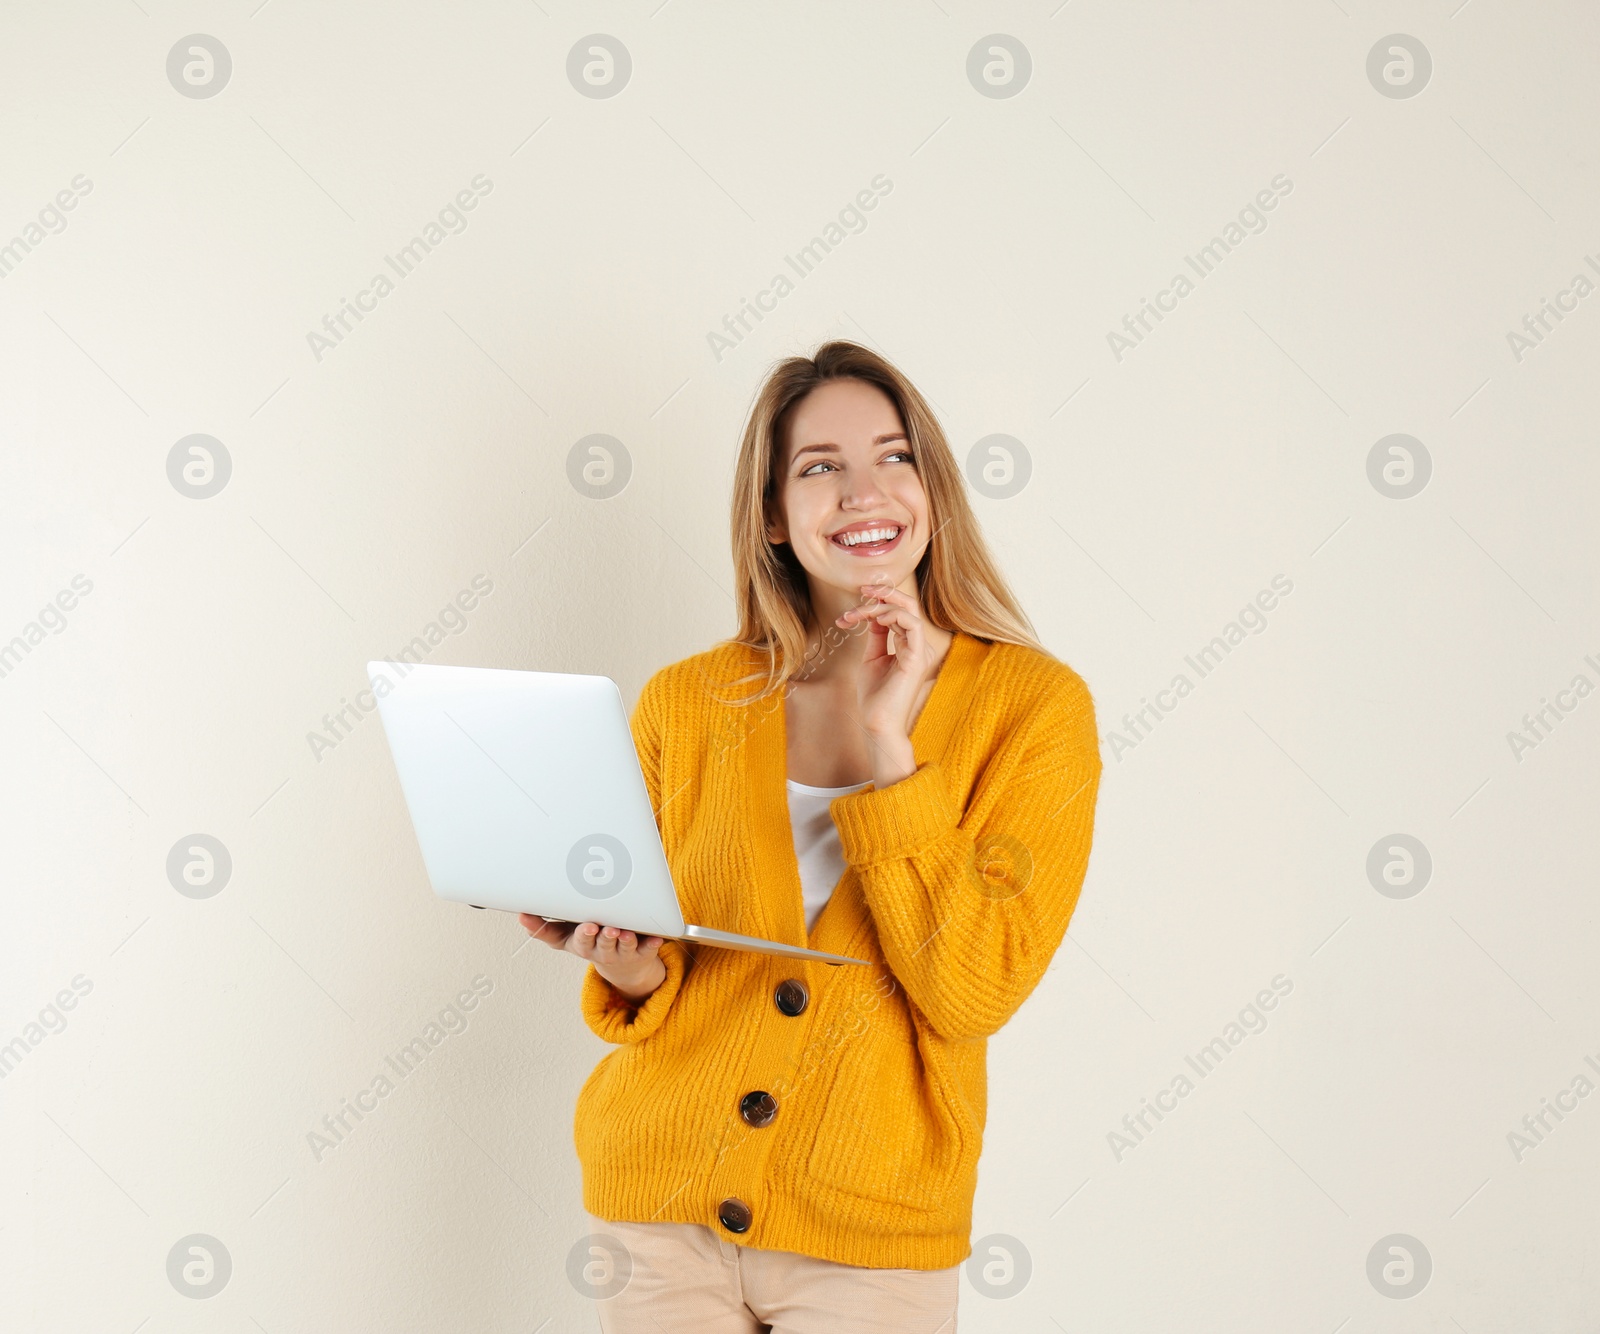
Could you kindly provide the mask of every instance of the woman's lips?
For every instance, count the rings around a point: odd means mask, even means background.
[[[900,526],[898,531],[891,540],[846,545],[835,538],[829,538],[831,544],[849,554],[860,556],[879,556],[892,551],[902,539],[906,530],[905,526]]]

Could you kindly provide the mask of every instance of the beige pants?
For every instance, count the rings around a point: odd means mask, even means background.
[[[720,1239],[707,1225],[670,1222],[645,1223],[604,1221],[584,1213],[591,1232],[616,1237],[628,1250],[632,1274],[621,1293],[595,1302],[604,1334],[955,1334],[960,1265],[941,1270],[888,1269],[853,1266],[794,1253],[748,1248]]]

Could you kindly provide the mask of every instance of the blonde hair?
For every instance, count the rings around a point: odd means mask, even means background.
[[[723,643],[749,646],[765,656],[767,669],[729,684],[764,683],[760,692],[741,701],[747,704],[785,686],[805,662],[811,603],[806,573],[788,543],[772,544],[765,533],[769,508],[779,505],[780,467],[790,411],[809,393],[828,381],[852,378],[880,388],[896,406],[927,499],[932,536],[915,572],[918,595],[926,620],[946,631],[960,630],[985,641],[1017,644],[1047,653],[992,558],[967,499],[960,469],[943,431],[924,397],[898,369],[874,351],[849,341],[829,341],[811,357],[788,357],[775,366],[758,392],[743,432],[733,483],[731,525],[736,592],[740,621],[736,635]]]

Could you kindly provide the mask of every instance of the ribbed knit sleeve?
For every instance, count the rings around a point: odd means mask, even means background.
[[[1041,700],[1027,730],[1009,744],[1023,749],[988,766],[994,778],[978,781],[964,817],[950,794],[940,763],[930,761],[896,784],[837,797],[830,805],[845,858],[857,872],[887,964],[936,1032],[954,1040],[991,1036],[1007,1022],[1041,979],[1064,936],[1086,874],[1101,767],[1092,698],[1075,673]]]
[[[659,829],[661,824],[661,778],[665,729],[664,698],[667,688],[666,669],[655,673],[644,685],[630,719],[630,730],[646,785],[652,809]]]
[[[616,1044],[628,1044],[643,1041],[660,1027],[681,987],[688,963],[687,948],[678,941],[668,940],[661,945],[660,956],[667,969],[667,975],[661,986],[641,1003],[636,1004],[625,999],[601,976],[592,963],[587,969],[580,990],[580,1004],[585,1023],[603,1040]]]
[[[666,939],[659,950],[668,974],[657,990],[638,1004],[627,1000],[601,976],[593,964],[588,965],[580,991],[580,1007],[585,1022],[603,1040],[618,1044],[638,1043],[659,1029],[680,989],[690,958],[686,945]],[[663,698],[667,682],[664,670],[651,677],[641,692],[629,723],[658,830],[661,826],[661,780],[664,733]]]

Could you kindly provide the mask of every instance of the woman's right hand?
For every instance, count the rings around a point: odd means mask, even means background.
[[[523,912],[518,918],[530,936],[556,950],[571,953],[593,964],[600,975],[631,1003],[642,1004],[666,979],[666,966],[658,954],[664,937],[656,936],[639,937],[635,932],[588,922],[575,924],[550,920]]]

